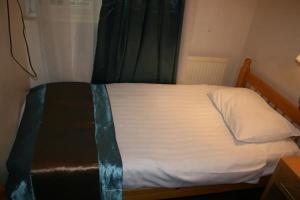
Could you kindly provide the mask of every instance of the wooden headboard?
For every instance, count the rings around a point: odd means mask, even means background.
[[[300,126],[300,112],[299,108],[278,92],[274,89],[268,84],[256,75],[251,72],[250,67],[252,61],[248,58],[246,58],[240,71],[240,72],[236,85],[236,87],[249,87],[257,92],[266,99],[266,100],[270,105],[293,123],[297,125],[298,126]]]

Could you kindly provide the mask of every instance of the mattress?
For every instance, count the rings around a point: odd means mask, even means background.
[[[226,126],[221,116],[207,96],[208,92],[219,88],[218,86],[200,85],[175,85],[141,84],[108,84],[107,88],[110,99],[116,132],[116,136],[123,164],[123,185],[127,188],[158,187],[181,187],[222,184],[222,183],[257,182],[261,176],[271,174],[281,156],[295,154],[299,152],[297,145],[291,140],[287,140],[269,143],[251,144],[236,141]]]

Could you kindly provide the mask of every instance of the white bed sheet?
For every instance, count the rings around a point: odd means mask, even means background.
[[[116,132],[116,136],[122,159],[124,175],[123,181],[126,188],[156,187],[178,187],[226,183],[257,182],[261,176],[272,173],[281,155],[291,155],[299,151],[295,143],[290,140],[260,144],[247,144],[236,141],[227,128],[222,118],[207,96],[207,92],[219,88],[218,86],[198,85],[174,85],[140,84],[108,84],[107,87],[110,99]]]
[[[295,142],[291,139],[286,139],[286,140],[275,142],[270,143],[266,143],[265,147],[267,155],[267,163],[264,169],[263,175],[268,175],[272,173],[275,169],[280,158],[285,156],[292,155],[300,155],[300,151],[298,147]]]

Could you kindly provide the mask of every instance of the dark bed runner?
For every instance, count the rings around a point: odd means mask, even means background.
[[[106,89],[104,85],[93,85],[82,83],[56,83],[37,87],[31,90],[27,96],[25,109],[18,133],[12,150],[7,163],[9,175],[7,184],[8,198],[13,199],[122,199],[122,163],[115,137],[114,126],[109,100]]]

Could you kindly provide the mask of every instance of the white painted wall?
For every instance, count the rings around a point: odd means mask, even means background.
[[[249,34],[245,48],[244,56],[248,56],[254,60],[253,66],[256,72],[257,73],[265,78],[273,87],[277,89],[297,105],[300,94],[300,65],[295,62],[295,58],[300,52],[300,0],[259,0],[255,16]]]
[[[182,41],[179,61],[178,74],[179,77],[184,67],[188,65],[187,60],[189,56],[212,57],[226,58],[229,59],[228,67],[226,71],[223,83],[231,86],[234,82],[240,67],[247,36],[250,28],[257,4],[257,0],[186,0],[186,4],[182,37]]]
[[[26,90],[29,88],[29,80],[27,76],[14,62],[10,56],[9,44],[8,29],[6,5],[5,0],[0,0],[0,184],[4,184],[7,175],[6,166],[6,161],[10,152],[16,133],[17,128],[19,119],[19,114],[25,95]],[[19,22],[16,18],[18,15],[17,9],[14,3],[12,3],[16,1],[11,1],[13,6],[12,11],[12,21],[14,25],[12,28],[13,29],[14,45],[14,49],[15,55],[19,58],[21,62],[26,62],[25,51],[24,46],[22,40],[22,35]]]
[[[250,57],[254,61],[253,65],[254,71],[265,79],[270,84],[297,105],[300,94],[300,66],[295,61],[296,56],[300,53],[300,0],[193,0],[186,0],[186,5],[178,70],[178,78],[185,67],[189,65],[188,60],[189,56],[211,57],[228,58],[229,62],[223,83],[226,85],[232,85],[235,83],[241,63],[245,57]]]

